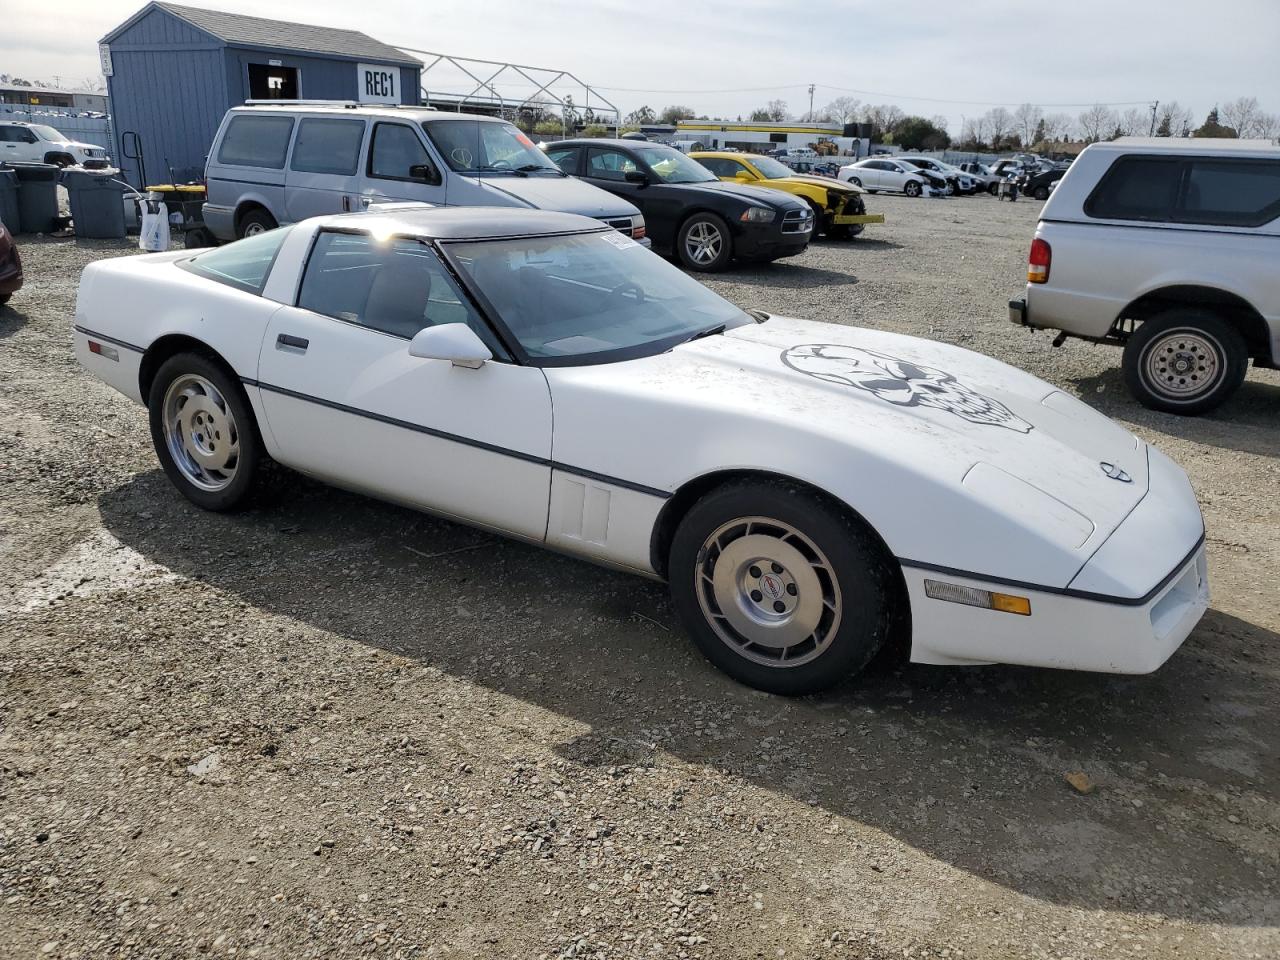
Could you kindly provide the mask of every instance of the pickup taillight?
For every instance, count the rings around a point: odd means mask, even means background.
[[[1027,280],[1031,283],[1046,283],[1049,278],[1052,254],[1050,245],[1044,240],[1040,238],[1035,238],[1032,243],[1028,259]]]

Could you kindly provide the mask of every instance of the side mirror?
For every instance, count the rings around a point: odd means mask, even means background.
[[[438,182],[438,178],[434,169],[430,164],[416,164],[409,167],[409,172],[410,178],[430,183]]]
[[[465,323],[456,322],[425,327],[414,336],[409,345],[408,351],[411,356],[426,359],[448,360],[455,366],[477,369],[493,357],[491,352],[474,331]]]
[[[736,182],[745,183],[751,182],[757,179],[755,176],[745,171],[738,173],[733,178]]]
[[[647,174],[637,169],[632,171],[627,171],[624,175],[624,180],[629,183],[644,185],[649,184],[650,180]]]

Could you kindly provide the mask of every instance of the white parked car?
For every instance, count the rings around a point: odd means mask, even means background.
[[[42,162],[65,166],[96,162],[106,163],[107,153],[103,147],[71,140],[52,127],[44,124],[10,121],[0,121],[0,161],[11,162]]]
[[[951,187],[953,192],[957,194],[971,194],[978,189],[977,181],[959,169],[934,158],[909,155],[899,155],[894,160],[904,163],[929,171],[943,178]]]
[[[863,187],[870,193],[882,191],[904,193],[908,196],[916,197],[920,196],[941,197],[949,194],[950,188],[941,176],[899,160],[882,157],[873,157],[839,168],[838,179]]]
[[[1048,196],[1030,250],[1025,299],[1009,303],[1013,322],[1062,331],[1057,343],[1069,336],[1124,346],[1122,367],[1129,390],[1145,406],[1172,413],[1195,414],[1211,410],[1229,397],[1244,380],[1250,359],[1258,367],[1280,368],[1280,146],[1268,141],[1161,138],[1124,138],[1087,147]]]
[[[88,370],[147,408],[159,461],[179,491],[199,507],[227,511],[247,502],[267,457],[323,480],[668,582],[676,607],[701,651],[733,677],[766,690],[795,695],[824,688],[861,669],[897,629],[909,630],[913,660],[938,664],[1007,663],[1134,673],[1155,670],[1179,646],[1207,607],[1202,517],[1186,476],[1174,463],[1080,401],[1025,373],[964,349],[888,333],[743,311],[617,232],[589,218],[530,209],[402,209],[314,219],[194,255],[187,251],[96,261],[83,271],[75,317],[75,355]]]
[[[959,163],[959,169],[966,173],[979,184],[980,189],[985,189],[992,193],[996,191],[998,182],[1001,178],[992,172],[988,166],[980,162],[973,161]]]

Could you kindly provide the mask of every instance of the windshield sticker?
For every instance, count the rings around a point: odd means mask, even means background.
[[[921,406],[941,410],[975,424],[1001,427],[1028,434],[1034,427],[1015,414],[1001,402],[978,393],[946,372],[865,349],[832,344],[807,344],[789,348],[780,355],[784,364],[800,372],[827,382],[844,384],[870,393],[878,399],[900,406]]]
[[[616,230],[610,230],[600,234],[605,241],[620,249],[639,248],[640,245],[636,243],[630,238],[625,236]]]

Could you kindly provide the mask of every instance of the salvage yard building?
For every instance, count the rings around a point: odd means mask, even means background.
[[[202,177],[207,153],[225,111],[248,100],[303,99],[418,104],[421,61],[362,32],[291,23],[154,1],[102,38],[99,49],[111,99],[113,152],[130,183],[185,181]]]

